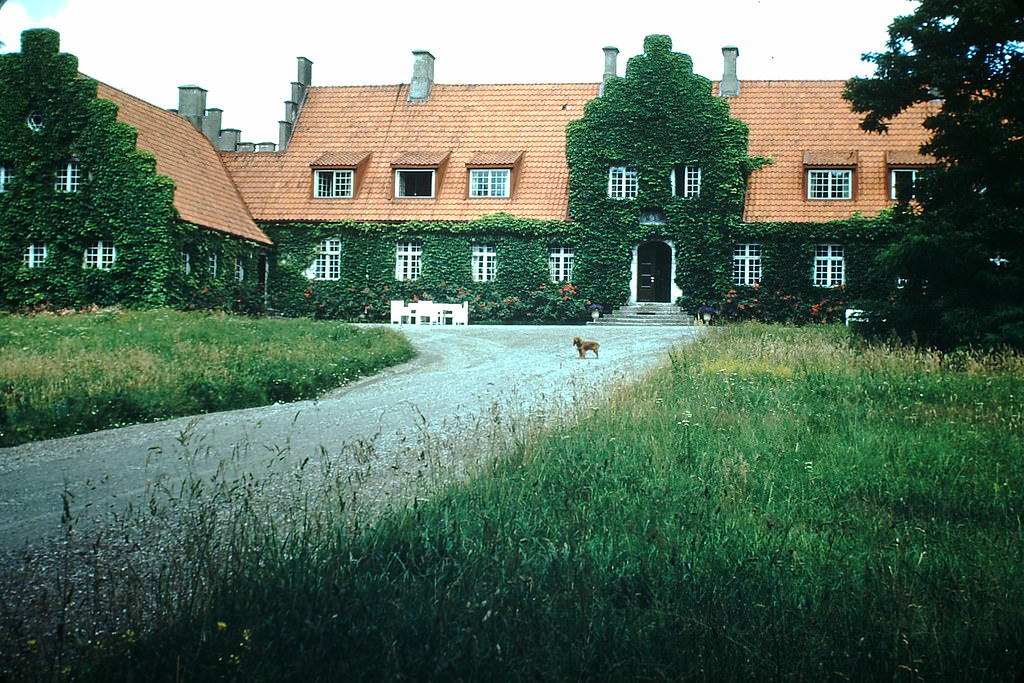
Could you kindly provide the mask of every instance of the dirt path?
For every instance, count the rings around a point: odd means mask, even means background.
[[[558,406],[623,378],[633,378],[665,358],[667,349],[692,339],[698,329],[665,327],[499,326],[437,327],[403,326],[420,355],[412,361],[338,390],[320,399],[183,418],[0,449],[0,552],[58,536],[65,496],[79,525],[98,524],[130,503],[138,505],[158,481],[173,489],[187,472],[209,477],[228,466],[237,477],[264,472],[270,464],[293,466],[307,458],[339,458],[356,448],[365,471],[378,473],[361,481],[368,491],[387,491],[401,476],[413,476],[426,442],[440,443],[445,439],[474,438],[482,445],[496,425],[525,424],[548,418]],[[602,343],[600,359],[578,360],[569,340],[582,332]],[[381,460],[376,467],[365,459]]]

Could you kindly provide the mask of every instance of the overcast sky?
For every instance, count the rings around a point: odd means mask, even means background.
[[[207,107],[224,109],[223,126],[241,129],[243,141],[275,141],[299,55],[313,60],[313,85],[375,85],[407,83],[412,75],[412,50],[427,49],[435,56],[436,83],[598,82],[604,69],[603,46],[619,47],[619,74],[623,75],[627,58],[642,53],[646,34],[668,34],[676,51],[692,55],[696,72],[713,79],[722,77],[722,45],[739,46],[739,79],[842,79],[874,72],[861,54],[883,50],[892,18],[914,12],[917,0],[859,0],[853,3],[816,0],[588,0],[523,0],[499,2],[480,0],[309,0],[275,3],[246,0],[8,0],[0,6],[0,52],[20,51],[20,31],[41,26],[60,31],[62,51],[77,55],[81,72],[164,108],[177,108],[177,86],[194,83],[208,90]]]

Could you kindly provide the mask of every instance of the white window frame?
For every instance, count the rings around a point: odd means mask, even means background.
[[[850,200],[853,196],[853,169],[807,169],[807,200]]]
[[[614,166],[609,168],[608,187],[608,197],[615,199],[632,199],[637,197],[638,193],[638,172],[636,168],[623,166]]]
[[[426,199],[435,197],[436,191],[436,169],[410,168],[400,168],[394,170],[395,186],[395,197],[404,198]],[[405,174],[411,173],[420,174],[430,173],[430,191],[429,195],[415,194],[406,194]]]
[[[511,168],[481,168],[469,170],[469,196],[475,198],[508,198],[510,194]]]
[[[897,174],[904,173],[909,173],[911,177],[911,193],[909,199],[916,197],[916,187],[920,173],[917,169],[903,168],[890,168],[890,198],[897,201]]]
[[[739,243],[734,245],[733,264],[733,284],[743,286],[751,286],[759,283],[762,276],[762,245],[758,243]]]
[[[212,253],[209,257],[209,271],[211,278],[216,279],[218,274],[219,261],[219,257],[217,253]]]
[[[235,278],[236,282],[240,283],[244,282],[245,272],[244,261],[242,257],[236,257],[234,265],[235,274]]]
[[[116,261],[117,255],[116,246],[112,240],[106,239],[101,239],[86,248],[83,257],[83,268],[95,268],[101,270],[110,270]]]
[[[674,168],[670,178],[672,195],[684,198],[695,198],[700,195],[702,171],[700,166],[695,164],[686,164]],[[681,174],[681,184],[678,178]]]
[[[404,241],[396,243],[395,279],[401,281],[409,281],[416,280],[421,276],[422,270],[422,243],[415,241]]]
[[[570,246],[554,246],[549,248],[549,274],[552,282],[571,282],[574,259],[574,248]]]
[[[181,253],[183,263],[184,275],[191,275],[192,272],[191,255],[189,252],[183,251]]]
[[[486,282],[494,280],[496,276],[496,250],[495,246],[487,244],[473,244],[472,249],[471,266],[472,270],[473,280],[477,282]]]
[[[354,183],[355,173],[353,169],[324,169],[314,171],[314,198],[352,198],[354,194]]]
[[[44,241],[34,241],[26,246],[23,256],[23,266],[30,268],[43,267],[48,256],[48,244]]]
[[[305,275],[309,280],[332,281],[341,280],[341,264],[342,242],[340,238],[328,238],[319,243],[317,249],[317,255],[313,262],[305,271]]]
[[[57,170],[54,187],[55,191],[61,193],[72,193],[80,190],[82,182],[82,170],[80,164],[73,160],[61,165]]]
[[[13,182],[16,176],[12,167],[0,164],[0,193],[6,192]]]
[[[843,246],[839,244],[818,244],[815,248],[815,252],[813,276],[813,284],[817,287],[835,287],[845,285],[845,255]]]

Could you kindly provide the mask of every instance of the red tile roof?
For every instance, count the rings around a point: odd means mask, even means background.
[[[311,87],[287,151],[270,153],[222,153],[223,159],[256,220],[265,221],[336,221],[468,220],[496,211],[534,218],[565,220],[568,213],[568,171],[565,155],[565,125],[583,114],[584,103],[598,95],[599,84],[434,85],[427,102],[407,102],[408,86]],[[771,158],[774,162],[751,174],[744,214],[745,221],[824,221],[848,217],[856,212],[871,216],[889,204],[889,165],[918,165],[929,162],[916,151],[928,136],[920,124],[929,107],[920,107],[897,118],[886,135],[868,134],[859,128],[860,118],[841,97],[843,81],[743,81],[737,97],[728,98],[732,116],[749,124],[749,154]],[[807,200],[804,182],[807,166],[837,165],[855,169],[852,200]],[[510,198],[469,198],[466,166],[515,166],[514,191]],[[313,198],[313,168],[332,164],[343,167],[363,164],[353,199]],[[393,168],[405,166],[439,168],[435,198],[395,198]]]
[[[193,126],[188,120],[100,82],[97,95],[118,105],[118,120],[138,130],[136,148],[152,153],[156,158],[156,172],[175,180],[174,204],[182,220],[263,244],[271,244],[271,240],[255,223],[219,156],[208,139]]]
[[[470,220],[487,213],[506,212],[522,217],[566,220],[568,213],[568,172],[565,155],[565,126],[582,115],[585,103],[598,95],[598,84],[451,85],[435,84],[427,102],[407,102],[408,86],[310,87],[288,149],[279,153],[222,153],[223,158],[257,221],[336,221]],[[351,199],[313,198],[312,170],[329,152],[371,150]],[[515,165],[518,161],[513,194],[510,198],[468,198],[467,166]],[[394,167],[439,167],[435,198],[394,198]]]
[[[892,122],[888,134],[867,133],[858,128],[862,116],[851,111],[849,103],[841,98],[844,81],[742,81],[739,96],[729,98],[731,115],[747,123],[749,130],[749,155],[770,157],[774,162],[754,172],[749,180],[744,219],[748,222],[792,221],[812,222],[846,218],[857,212],[869,217],[890,205],[889,166],[925,165],[930,161],[916,151],[929,135],[921,125],[924,116],[934,109],[935,105],[922,106],[906,112]],[[804,177],[806,166],[830,165],[855,169],[853,198],[848,200],[808,200]]]

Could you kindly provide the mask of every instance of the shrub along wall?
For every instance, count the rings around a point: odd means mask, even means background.
[[[544,322],[582,320],[586,314],[586,288],[576,284],[551,282],[548,261],[549,246],[567,245],[579,249],[575,227],[571,223],[516,218],[505,214],[492,214],[470,222],[413,222],[398,224],[362,223],[292,223],[261,226],[277,245],[277,260],[271,265],[268,283],[269,306],[285,315],[382,321],[388,318],[390,299],[424,299],[469,304],[474,322]],[[317,257],[318,244],[327,239],[341,240],[340,280],[310,280],[305,273]],[[422,244],[422,274],[415,280],[398,281],[395,276],[396,242],[413,240]],[[471,256],[474,243],[496,247],[496,270],[494,280],[474,281]]]
[[[58,307],[120,304],[130,306],[213,306],[258,311],[262,303],[254,247],[235,238],[179,221],[175,209],[173,180],[155,173],[155,157],[136,148],[136,130],[116,120],[117,105],[97,97],[97,82],[79,76],[76,57],[59,52],[59,34],[45,29],[24,32],[21,53],[0,55],[0,161],[5,178],[0,195],[0,307],[8,310],[43,305]],[[84,251],[103,239],[116,248],[116,258],[109,268],[84,267]],[[28,268],[22,257],[32,243],[46,246],[46,260]],[[78,181],[72,186],[57,189],[58,170],[74,163]],[[235,278],[235,258],[252,263],[250,280],[241,287]],[[210,253],[218,253],[220,265],[216,277],[208,265]],[[186,272],[184,254],[188,253],[192,272]]]

